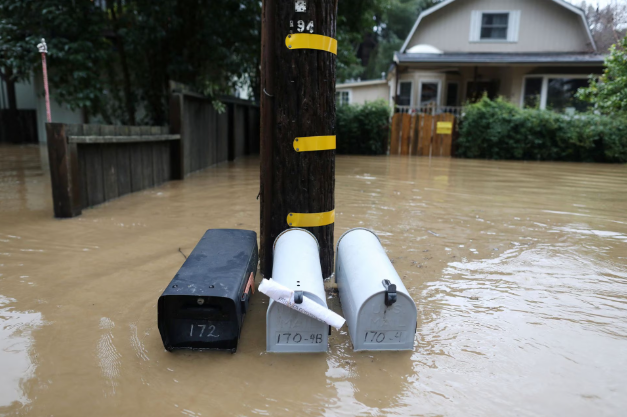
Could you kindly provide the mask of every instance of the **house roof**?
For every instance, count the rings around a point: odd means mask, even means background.
[[[423,17],[427,16],[452,3],[457,0],[444,0],[428,9],[427,9],[420,13],[413,27],[400,50],[403,53],[406,49],[418,26]],[[580,8],[569,3],[564,0],[550,0],[567,9],[579,15],[581,19],[582,23],[585,28],[594,51],[597,51],[597,49],[586,17],[584,11]]]
[[[421,54],[403,53],[395,52],[394,61],[401,64],[414,63],[466,64],[559,64],[568,65],[585,64],[592,65],[596,64],[600,65],[604,63],[605,55],[584,53],[478,53],[455,53],[433,54]]]
[[[351,81],[337,84],[335,87],[340,88],[359,87],[372,85],[383,84],[387,83],[387,79],[375,79],[377,80],[355,81]]]

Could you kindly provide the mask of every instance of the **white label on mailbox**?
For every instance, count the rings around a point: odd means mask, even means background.
[[[371,331],[366,331],[363,337],[364,343],[372,344],[395,343],[401,343],[403,339],[403,334],[406,332],[394,330],[390,330],[380,331],[373,330]]]
[[[323,342],[323,333],[306,333],[290,332],[286,332],[276,331],[276,344],[278,345],[291,344],[289,345],[300,344],[319,344]]]

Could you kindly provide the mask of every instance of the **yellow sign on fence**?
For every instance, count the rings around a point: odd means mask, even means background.
[[[452,134],[453,126],[453,122],[437,122],[436,131],[437,134],[446,134],[444,135]]]

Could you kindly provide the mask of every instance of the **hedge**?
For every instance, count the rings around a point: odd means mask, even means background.
[[[533,109],[522,109],[501,99],[491,100],[485,97],[478,102],[467,106],[460,129],[460,135],[456,144],[456,157],[471,158],[592,162],[627,162],[627,120],[620,117],[611,117],[587,113],[567,116],[550,111]]]
[[[390,109],[387,103],[383,100],[379,100],[372,102],[368,102],[362,105],[343,105],[337,107],[337,120],[336,124],[337,146],[337,153],[344,154],[381,155],[387,153],[387,148],[389,133],[389,125]]]

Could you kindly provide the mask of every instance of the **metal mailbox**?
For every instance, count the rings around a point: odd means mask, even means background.
[[[319,256],[319,246],[316,238],[308,231],[296,228],[292,228],[285,231],[278,236],[274,243],[274,252],[272,276],[273,280],[295,291],[295,298],[297,303],[299,297],[306,297],[327,308],[326,298]],[[303,314],[277,302],[270,300],[266,317],[266,338],[267,352],[326,352],[328,348],[328,334],[330,327],[326,324]]]
[[[342,309],[347,323],[354,350],[413,350],[417,319],[417,311],[416,306],[390,261],[375,233],[367,229],[357,228],[348,231],[340,237],[337,248],[336,275]]]
[[[169,352],[175,349],[222,350],[236,351],[245,315],[248,309],[249,298],[254,290],[254,281],[258,260],[257,236],[254,231],[229,229],[212,229],[207,231],[158,300],[158,326],[165,347]]]

